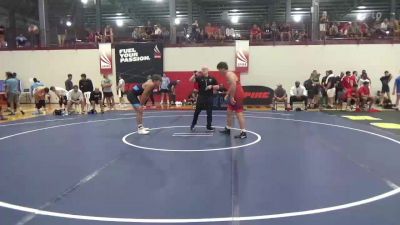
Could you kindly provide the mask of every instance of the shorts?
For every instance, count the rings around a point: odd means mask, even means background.
[[[45,100],[38,100],[37,104],[36,102],[36,107],[37,109],[41,109],[41,108],[46,106]]]
[[[390,93],[390,89],[389,85],[383,85],[381,91],[383,93]]]
[[[239,99],[234,99],[236,100],[236,104],[232,105],[231,103],[228,103],[227,107],[229,111],[233,111],[237,113],[240,113],[244,111],[243,100]]]
[[[88,100],[92,103],[93,102],[96,104],[100,104],[101,98],[91,98]]]
[[[113,93],[111,92],[103,92],[104,98],[109,98],[113,97]]]
[[[169,93],[169,90],[167,89],[160,89],[160,93]]]
[[[65,105],[67,105],[67,96],[60,96],[59,100],[59,104],[60,106]]]
[[[19,102],[19,94],[17,93],[8,93],[7,97],[8,103],[15,103]]]
[[[327,90],[327,94],[328,98],[334,98],[336,93],[336,88],[332,88]]]
[[[128,101],[132,104],[132,106],[136,108],[136,107],[140,107],[141,105],[140,101],[139,96],[138,96],[132,92],[129,92],[127,96]]]

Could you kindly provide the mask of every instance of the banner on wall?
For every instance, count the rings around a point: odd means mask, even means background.
[[[126,83],[141,83],[147,81],[147,76],[151,75],[156,74],[162,75],[163,71],[163,45],[159,43],[131,43],[127,44],[118,44],[115,46],[116,70],[117,75],[122,77]]]
[[[111,43],[100,43],[99,46],[100,67],[100,74],[104,74],[108,75],[113,73],[112,62],[112,52]]]
[[[236,61],[236,71],[240,72],[241,73],[246,73],[248,72],[249,64],[249,50],[250,52],[249,44],[249,40],[237,40],[236,43],[236,57],[235,55]]]
[[[244,92],[245,90],[245,95],[244,104],[247,105],[268,105],[272,104],[272,102],[274,94],[274,90],[268,87],[262,86],[243,86]]]

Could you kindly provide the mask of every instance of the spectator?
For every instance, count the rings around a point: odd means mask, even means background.
[[[72,113],[72,106],[74,105],[78,106],[79,104],[81,107],[81,114],[83,114],[85,113],[84,109],[85,103],[84,96],[82,92],[77,85],[74,85],[72,90],[70,90],[67,94],[67,110],[65,114],[66,115],[68,115]]]
[[[120,107],[126,106],[123,104],[125,104],[124,97],[126,95],[125,88],[125,80],[121,77],[123,76],[117,76],[119,77],[117,88],[117,93],[119,97],[119,101]]]
[[[96,113],[96,105],[100,105],[101,112],[103,115],[104,111],[104,107],[102,103],[102,94],[99,89],[100,88],[94,88],[96,89],[92,92],[91,92],[89,100],[91,105],[91,108],[90,113],[92,114]]]
[[[229,40],[234,40],[235,38],[235,31],[233,27],[228,26],[226,29],[225,33],[226,35],[226,39]]]
[[[68,92],[69,91],[73,89],[72,74],[68,74],[67,77],[68,77],[66,81],[65,82],[65,88]]]
[[[39,43],[39,30],[38,26],[34,24],[30,24],[28,27],[29,37],[30,35],[30,41],[29,39],[31,46],[32,47],[38,47]]]
[[[102,32],[100,31],[99,31],[95,33],[95,41],[96,45],[98,43],[104,42],[104,36]]]
[[[359,79],[358,80],[358,86],[361,87],[363,86],[364,82],[369,82],[369,85],[371,85],[371,80],[368,76],[365,70],[363,70],[361,75]]]
[[[61,19],[57,26],[57,30],[58,46],[60,47],[64,47],[64,45],[67,33],[67,27],[64,21],[64,20]]]
[[[50,86],[50,91],[51,91],[56,95],[59,100],[59,105],[61,109],[64,106],[65,109],[67,106],[67,95],[68,91],[65,89],[60,87],[56,87],[52,86],[51,88]]]
[[[281,41],[284,41],[284,38],[287,37],[287,40],[290,41],[291,41],[292,38],[291,33],[291,29],[289,24],[287,23],[283,24],[285,25],[280,26],[280,37]]]
[[[336,102],[342,107],[343,100],[346,93],[346,90],[343,85],[342,81],[345,76],[345,73],[343,72],[341,72],[340,76],[337,76],[336,78],[336,82],[335,86],[336,90]]]
[[[357,109],[359,105],[359,99],[358,90],[357,92],[358,85],[356,84],[354,84],[353,87],[350,88],[345,90],[344,99],[347,103],[346,108],[347,111],[349,106],[350,108],[352,105],[356,105]]]
[[[304,87],[305,87],[307,91],[309,107],[314,108],[314,106],[318,105],[319,103],[319,75],[317,71],[315,69],[311,74],[309,79],[304,82]]]
[[[370,92],[369,83],[368,81],[365,81],[358,91],[358,92],[360,99],[361,107],[362,107],[366,104],[370,105],[368,109],[371,110],[374,102],[374,97],[372,97]]]
[[[366,22],[362,22],[360,28],[361,33],[361,37],[368,37],[370,36],[369,27],[367,23]]]
[[[207,39],[210,40],[213,36],[213,26],[212,28],[211,23],[207,23],[207,25],[205,27],[205,34]]]
[[[254,24],[250,31],[250,40],[252,41],[256,41],[261,40],[262,34],[261,30],[258,25]]]
[[[24,111],[20,109],[20,104],[19,97],[21,92],[19,86],[20,86],[20,82],[16,77],[16,76],[9,72],[8,73],[7,71],[6,76],[10,78],[5,81],[5,91],[8,102],[10,106],[11,113],[8,115],[16,115],[16,110],[17,112],[18,108],[22,115],[25,115]]]
[[[395,80],[393,88],[393,95],[396,95],[396,106],[398,110],[400,106],[400,104],[399,106],[400,100],[400,74]]]
[[[132,37],[135,42],[140,41],[140,35],[139,28],[137,27],[135,27],[132,33]]]
[[[35,115],[43,114],[43,111],[42,113],[41,108],[45,108],[46,107],[46,103],[45,100],[46,96],[49,92],[49,88],[42,86],[40,86],[35,89],[33,96],[35,100],[36,112],[32,113]]]
[[[320,36],[321,40],[325,40],[326,39],[327,27],[329,21],[328,19],[327,12],[325,11],[323,11],[322,16],[320,18]]]
[[[352,22],[349,30],[349,36],[352,37],[357,38],[361,36],[361,31],[360,26],[358,22]]]
[[[334,107],[334,105],[336,94],[336,86],[335,88],[336,81],[337,79],[335,75],[334,75],[332,70],[329,70],[328,73],[327,81],[326,86],[326,91],[328,99],[328,103],[327,108],[330,109]]]
[[[162,38],[162,31],[159,25],[155,25],[154,35],[156,40],[158,40]]]
[[[20,34],[20,35],[16,37],[16,44],[17,48],[21,48],[25,47],[26,44],[28,40],[23,34]]]
[[[6,29],[3,25],[0,24],[0,48],[6,47],[7,46],[5,41]]]
[[[113,28],[109,25],[107,25],[104,30],[104,42],[109,43],[107,42],[111,43],[114,43],[114,37]]]
[[[276,22],[272,22],[271,28],[274,42],[278,37],[280,37],[279,30],[277,25]]]
[[[346,71],[346,73],[344,77],[343,76],[341,83],[342,81],[342,85],[347,91],[347,89],[351,89],[353,88],[356,83],[357,85],[356,78],[353,73],[353,76],[350,71]]]
[[[350,24],[351,23],[345,22],[341,24],[340,27],[339,31],[340,31],[341,36],[348,37],[349,34]]]
[[[388,31],[389,22],[388,19],[385,18],[381,24],[380,25],[379,32],[379,36],[387,36],[389,32]]]
[[[177,104],[176,103],[176,89],[180,82],[180,80],[174,80],[176,81],[171,81],[168,86],[168,88],[170,92],[171,100],[172,100],[171,103],[173,105]]]
[[[38,78],[33,78],[33,83],[30,88],[31,95],[34,95],[34,92],[37,87],[40,87],[45,85],[38,80],[36,79]]]
[[[296,81],[295,84],[296,85],[292,87],[290,91],[290,105],[293,110],[293,103],[296,102],[305,102],[305,110],[307,110],[308,102],[307,96],[307,92],[304,86],[301,86],[299,81]]]
[[[386,95],[388,100],[391,102],[390,89],[389,84],[392,78],[392,75],[387,71],[385,71],[384,74],[385,75],[381,77],[380,80],[382,84],[381,94],[380,99],[380,105],[382,106],[384,102],[385,96]]]
[[[395,18],[394,23],[394,36],[396,40],[396,38],[397,36],[400,40],[400,25],[399,20],[396,20]]]
[[[192,92],[188,97],[188,103],[192,105],[196,105],[197,98],[198,96],[198,92],[197,90],[193,90]]]
[[[264,38],[268,40],[271,40],[273,36],[273,34],[271,26],[269,23],[266,23],[264,29]]]
[[[101,81],[101,85],[104,97],[103,101],[103,105],[105,100],[106,101],[110,110],[114,108],[115,110],[115,104],[112,89],[112,83],[111,79],[109,79],[108,75],[104,74],[103,76],[103,80]]]
[[[92,92],[93,90],[93,84],[91,80],[87,78],[86,74],[81,74],[81,80],[79,82],[79,88],[82,92],[83,93],[88,92]]]
[[[331,27],[329,29],[329,36],[334,37],[338,37],[339,35],[339,31],[337,23],[332,23]]]
[[[287,110],[288,109],[287,104],[287,95],[286,91],[282,86],[280,83],[275,90],[274,93],[273,106],[273,110],[277,110],[276,106],[278,102],[283,102],[284,104],[285,110]]]
[[[166,104],[169,104],[169,92],[168,87],[170,83],[170,78],[164,73],[162,78],[162,82],[160,87],[161,99],[160,104],[163,105],[164,103],[164,98],[166,98]]]
[[[145,32],[147,36],[147,37],[151,37],[154,33],[154,28],[149,20],[148,22],[147,20],[147,24],[145,28]]]

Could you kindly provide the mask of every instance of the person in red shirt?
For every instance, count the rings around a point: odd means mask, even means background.
[[[238,119],[241,132],[239,135],[235,136],[235,138],[243,139],[247,137],[245,126],[245,120],[243,112],[244,111],[243,102],[245,96],[244,91],[236,74],[228,70],[228,66],[226,62],[220,62],[217,66],[217,68],[221,74],[225,76],[227,79],[229,87],[225,98],[228,102],[227,115],[227,124],[223,131],[219,131],[223,134],[230,135],[230,132],[233,125],[234,115],[233,113],[235,113]]]
[[[358,109],[359,103],[359,97],[357,89],[358,89],[358,85],[356,84],[354,84],[352,88],[346,90],[344,97],[345,99],[343,100],[347,102],[346,111],[350,105],[350,107],[355,104]]]
[[[359,99],[360,97],[361,109],[364,104],[368,104],[369,105],[369,109],[370,111],[374,102],[374,97],[372,97],[370,93],[369,82],[365,81],[367,82],[364,82],[362,87],[360,87],[359,91],[358,89]]]
[[[250,31],[250,40],[254,41],[255,40],[261,40],[261,29],[255,24],[254,24]]]
[[[347,71],[345,77],[343,77],[342,82],[343,87],[347,90],[350,89],[354,88],[353,87],[356,83],[356,79],[354,75],[353,74],[352,76],[350,71]]]

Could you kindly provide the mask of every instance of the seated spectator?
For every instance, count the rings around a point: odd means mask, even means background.
[[[278,37],[280,37],[279,30],[278,26],[276,22],[272,22],[271,28],[272,32],[273,37],[272,35],[273,40],[277,40]]]
[[[274,93],[273,103],[273,107],[272,110],[277,110],[276,107],[277,102],[283,102],[284,104],[285,110],[287,110],[288,109],[287,104],[287,95],[286,91],[282,86],[280,83],[275,90]]]
[[[133,40],[137,42],[138,41],[140,41],[140,37],[139,28],[137,27],[135,27],[132,33],[132,36]]]
[[[2,25],[0,23],[0,48],[6,47],[7,46],[6,43],[5,38],[6,32],[6,28]]]
[[[362,37],[368,37],[370,36],[369,27],[367,23],[366,22],[362,22],[360,26],[361,36]]]
[[[52,86],[51,88],[50,86],[50,91],[51,91],[56,95],[59,100],[59,105],[61,109],[64,106],[65,109],[67,105],[67,95],[68,91],[65,89],[60,87],[56,87]]]
[[[326,91],[328,99],[328,104],[327,108],[333,108],[334,106],[336,94],[336,89],[335,84],[336,86],[337,77],[334,75],[332,70],[329,70],[328,73],[329,74],[327,78]]]
[[[211,40],[213,37],[214,29],[211,25],[211,23],[207,23],[207,25],[205,27],[205,31],[206,39]]]
[[[368,110],[371,110],[374,103],[374,98],[371,94],[369,86],[369,82],[365,81],[363,84],[363,86],[359,88],[358,93],[360,98],[361,108],[363,108],[365,104],[368,104],[369,107]]]
[[[378,33],[380,37],[385,36],[387,36],[389,32],[388,27],[389,29],[389,20],[385,18],[381,24],[380,23],[379,31]]]
[[[357,38],[361,36],[361,30],[358,22],[352,22],[350,27],[349,30],[349,36],[352,37]]]
[[[21,48],[25,47],[26,44],[28,40],[23,34],[20,34],[20,35],[16,37],[16,42],[17,48]]]
[[[148,37],[151,37],[154,33],[154,28],[149,20],[148,22],[147,20],[147,24],[145,28],[145,32]]]
[[[255,24],[254,24],[250,31],[250,41],[254,41],[257,40],[255,41],[261,40],[262,33],[260,28]]]
[[[104,36],[102,32],[100,31],[101,32],[96,32],[95,35],[95,43],[97,44],[98,43],[102,43],[104,39]]]
[[[170,93],[171,102],[171,105],[175,105],[176,103],[176,89],[180,82],[180,80],[174,80],[176,81],[172,81],[168,84],[168,88]]]
[[[342,23],[340,25],[339,32],[340,30],[340,35],[344,37],[348,37],[349,33],[350,25],[350,23],[346,22]]]
[[[235,31],[233,27],[229,27],[229,25],[226,29],[225,33],[227,41],[228,40],[234,40],[235,38]]]
[[[49,88],[42,86],[36,87],[33,93],[33,96],[35,100],[36,112],[32,113],[35,115],[37,115],[42,114],[41,109],[41,108],[45,108],[46,104],[46,100],[45,102],[46,96],[49,92]]]
[[[198,91],[197,90],[193,90],[192,92],[188,97],[188,103],[192,105],[196,105],[198,95]]]
[[[293,103],[296,102],[303,102],[304,100],[305,106],[305,110],[307,110],[308,102],[307,96],[307,92],[304,86],[301,86],[299,81],[296,81],[295,84],[296,85],[292,87],[290,91],[290,105],[293,110]]]
[[[331,27],[329,29],[329,36],[334,37],[338,37],[339,35],[339,31],[337,23],[332,23]]]
[[[104,113],[104,105],[102,103],[102,94],[99,88],[94,88],[96,89],[92,92],[91,92],[89,100],[91,105],[91,110],[87,113],[94,114],[97,112],[96,109],[96,105],[100,105],[100,109],[102,114]]]
[[[104,30],[104,42],[109,43],[114,43],[114,37],[113,28],[109,25],[107,25]]]
[[[312,80],[314,75],[313,73],[318,73],[314,70],[310,77],[310,79],[306,80],[304,83],[304,87],[306,88],[307,92],[308,101],[310,109],[311,108],[313,108],[319,104],[319,84],[316,82],[315,82]]]
[[[399,20],[396,20],[395,18],[394,23],[394,35],[395,39],[397,36],[400,40],[400,25]]]
[[[281,41],[284,41],[284,38],[287,37],[287,40],[290,41],[291,41],[292,38],[291,33],[291,29],[289,24],[287,23],[283,24],[285,25],[280,26],[280,37]]]
[[[162,31],[160,25],[155,25],[154,35],[154,39],[158,40],[162,39]]]
[[[267,22],[264,28],[264,38],[269,40],[273,38],[273,33],[271,25],[268,23]]]
[[[345,90],[344,98],[343,100],[347,102],[346,109],[347,111],[349,106],[350,107],[355,104],[358,109],[360,98],[359,100],[358,89],[358,85],[356,84],[354,84],[353,87]]]
[[[76,106],[80,105],[81,107],[81,114],[83,114],[85,113],[84,108],[85,105],[83,93],[82,92],[77,85],[74,85],[73,89],[68,92],[67,95],[67,110],[65,114],[65,115],[69,115],[72,111],[72,106]]]

